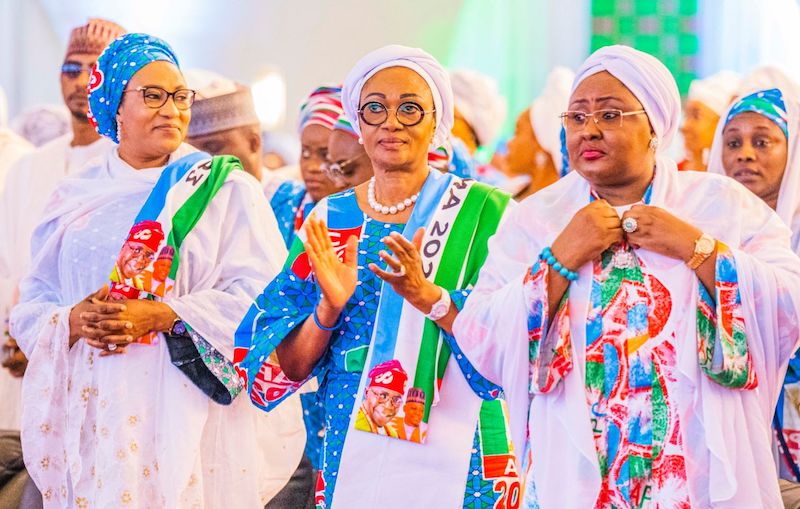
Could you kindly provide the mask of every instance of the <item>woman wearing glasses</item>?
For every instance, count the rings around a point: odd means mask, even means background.
[[[370,160],[363,146],[359,141],[359,135],[352,126],[343,112],[336,122],[328,142],[327,160],[322,166],[322,170],[331,181],[341,188],[346,189],[354,187],[367,181],[373,176],[373,172]]]
[[[800,101],[790,93],[778,88],[758,90],[742,97],[725,110],[714,137],[708,164],[708,172],[728,175],[746,187],[775,211],[792,231],[792,246],[795,253],[800,253],[800,177],[798,170],[800,161],[800,132]],[[779,454],[778,468],[785,507],[798,507],[797,484],[800,481],[800,446],[795,438],[800,428],[800,353],[795,353],[789,364],[773,422],[774,437]]]
[[[232,366],[230,338],[249,301],[277,271],[286,251],[269,240],[279,233],[258,186],[231,157],[210,158],[184,144],[194,92],[187,89],[172,49],[160,39],[144,34],[128,34],[112,42],[98,59],[89,83],[90,117],[98,132],[118,144],[103,161],[60,183],[32,240],[35,253],[31,274],[21,282],[20,304],[11,315],[11,332],[30,361],[24,384],[22,436],[30,473],[40,490],[46,507],[259,507],[287,481],[272,479],[265,463],[271,452],[260,450],[261,418],[244,397],[235,399],[241,388]]]
[[[420,49],[389,45],[364,56],[349,73],[343,89],[343,105],[347,118],[361,139],[375,175],[367,182],[319,201],[297,236],[283,272],[257,298],[237,331],[235,357],[239,371],[247,381],[251,401],[267,411],[311,377],[318,376],[326,417],[322,467],[318,481],[317,504],[333,508],[374,507],[431,507],[444,508],[514,506],[519,500],[519,477],[500,401],[483,404],[473,390],[487,398],[500,392],[497,386],[482,383],[472,371],[462,372],[461,355],[450,350],[447,336],[483,261],[488,240],[502,219],[510,198],[495,189],[433,170],[426,164],[429,148],[441,146],[453,125],[453,100],[448,75],[435,59]]]
[[[312,208],[320,199],[345,188],[328,178],[322,169],[327,160],[328,142],[335,123],[342,113],[341,94],[341,86],[321,86],[313,91],[300,107],[298,127],[301,144],[300,171],[303,182],[289,181],[278,187],[270,201],[287,248],[291,247],[297,231]]]
[[[499,230],[476,288],[453,326],[459,347],[481,374],[505,387],[515,438],[529,436],[531,459],[526,485],[526,504],[542,508],[625,507],[781,507],[770,438],[770,424],[786,365],[797,344],[800,262],[790,249],[790,232],[767,206],[741,186],[721,176],[679,171],[664,153],[679,124],[680,100],[674,79],[658,59],[625,46],[609,46],[594,52],[578,71],[567,111],[563,115],[570,166],[575,171],[522,203]]]

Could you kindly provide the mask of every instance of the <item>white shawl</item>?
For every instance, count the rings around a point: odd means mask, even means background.
[[[676,333],[678,388],[672,396],[680,415],[690,496],[694,507],[779,507],[781,503],[772,451],[770,424],[788,360],[796,348],[798,333],[798,304],[800,300],[800,262],[789,247],[790,232],[777,215],[741,185],[724,177],[695,172],[677,172],[673,162],[659,157],[650,204],[664,208],[727,244],[735,257],[749,349],[760,385],[755,390],[732,390],[716,384],[703,373],[697,359],[696,314],[698,279],[682,262],[639,249],[637,253],[672,294],[673,308],[668,324]],[[528,482],[534,483],[541,508],[593,508],[600,485],[600,476],[585,392],[586,325],[592,277],[591,263],[579,268],[579,279],[570,286],[569,309],[574,367],[551,393],[529,397],[527,301],[523,293],[523,277],[544,247],[550,245],[578,210],[589,203],[589,183],[575,172],[522,202],[490,242],[490,251],[475,290],[455,322],[454,331],[461,348],[482,374],[503,386],[507,396],[517,452],[522,455],[527,432],[532,456]]]
[[[794,91],[780,88],[786,108],[788,137],[787,150],[787,163],[779,191],[776,212],[780,217],[792,230],[792,237],[791,244],[794,251],[800,254],[800,99],[793,95]],[[722,160],[723,142],[723,133],[726,123],[725,121],[733,105],[731,104],[725,109],[717,126],[709,158],[708,172],[726,175]]]
[[[229,408],[212,402],[172,364],[163,338],[154,346],[132,345],[124,355],[101,358],[83,340],[68,348],[69,310],[79,300],[106,283],[120,247],[135,216],[164,168],[134,170],[121,160],[114,149],[102,163],[63,181],[54,194],[43,222],[33,235],[33,270],[20,284],[20,304],[12,311],[11,332],[31,361],[24,382],[22,437],[26,463],[49,508],[79,505],[80,497],[98,507],[263,507],[264,502],[282,487],[299,462],[303,441],[299,410],[293,417],[301,436],[300,444],[279,456],[280,440],[266,440],[274,449],[263,451],[264,433],[275,434],[262,414],[244,398],[237,398]],[[257,182],[244,172],[232,172],[180,248],[181,264],[169,305],[217,350],[231,360],[234,330],[250,302],[267,281],[279,271],[286,254],[276,224]],[[184,145],[171,157],[171,161],[193,149]]]

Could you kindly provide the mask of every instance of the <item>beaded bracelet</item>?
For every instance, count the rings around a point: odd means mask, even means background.
[[[544,248],[539,256],[539,259],[544,261],[547,263],[562,276],[570,281],[576,281],[578,278],[578,273],[570,270],[562,265],[555,257],[552,252],[550,246]]]
[[[315,306],[313,313],[313,317],[315,325],[320,329],[326,331],[333,331],[339,329],[342,325],[344,319],[344,315],[342,312],[339,316],[339,318],[335,324],[331,327],[326,327],[322,325],[318,317],[317,312],[317,307]]]

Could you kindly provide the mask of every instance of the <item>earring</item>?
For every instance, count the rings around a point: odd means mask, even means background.
[[[117,138],[120,142],[122,138],[122,129],[121,131],[122,124],[119,120],[118,118],[116,121],[116,126]]]
[[[649,148],[653,150],[656,150],[659,145],[659,141],[657,138],[653,137],[652,139],[651,137],[649,144]]]
[[[535,162],[538,167],[544,166],[546,163],[547,158],[547,154],[544,152],[538,151],[535,155]]]
[[[364,142],[363,138],[359,136],[358,138],[358,142],[361,146],[362,144],[363,146]]]

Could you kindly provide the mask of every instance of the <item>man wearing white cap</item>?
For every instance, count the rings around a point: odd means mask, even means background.
[[[251,89],[210,71],[200,70],[188,70],[186,76],[189,86],[197,91],[196,99],[192,107],[192,114],[187,141],[196,148],[212,155],[229,154],[239,158],[244,169],[263,184],[266,196],[270,198],[279,185],[285,180],[276,173],[264,168],[260,122],[256,112]]]
[[[692,170],[705,171],[707,166],[708,158],[717,125],[721,117],[735,96],[741,80],[740,76],[730,71],[722,71],[704,79],[695,80],[691,83],[686,104],[684,122],[680,129],[683,137],[686,152],[685,159],[677,165],[680,170]]]
[[[210,71],[198,70],[188,70],[186,76],[189,87],[196,87],[196,99],[192,106],[192,114],[187,141],[196,148],[212,155],[232,155],[239,158],[245,171],[268,187],[269,176],[272,172],[263,168],[262,161],[260,123],[256,113],[250,88],[227,79]],[[287,483],[283,489],[268,503],[267,508],[302,507],[310,498],[313,488],[313,474],[310,460],[302,454],[305,443],[305,431],[298,403],[260,417],[268,421],[269,435],[262,435],[261,440],[265,451],[283,450],[283,454],[271,456],[269,464],[272,476]]]

